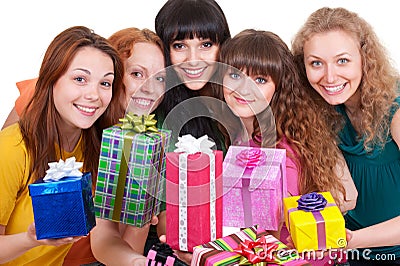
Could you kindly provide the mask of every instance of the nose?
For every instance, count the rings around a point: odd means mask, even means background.
[[[336,71],[335,67],[333,66],[328,64],[326,67],[325,72],[325,77],[327,82],[330,83],[334,83],[336,79],[337,74]]]
[[[85,92],[84,98],[87,99],[91,101],[95,101],[99,99],[99,86],[101,85],[95,84],[89,84],[86,89]]]
[[[140,90],[144,93],[148,94],[152,94],[154,91],[154,86],[155,86],[153,78],[148,78],[147,80],[140,85]]]
[[[249,78],[247,78],[236,88],[236,92],[240,95],[242,96],[246,96],[250,94],[251,94],[252,88],[252,86],[255,86],[253,81]]]
[[[198,64],[199,59],[200,61],[199,54],[199,53],[196,48],[191,48],[188,52],[188,63],[192,66],[197,66]]]

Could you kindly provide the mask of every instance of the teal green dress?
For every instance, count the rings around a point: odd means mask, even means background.
[[[380,149],[375,149],[368,154],[363,147],[363,141],[357,141],[357,134],[344,110],[344,105],[338,106],[338,111],[344,116],[346,121],[345,126],[340,135],[341,142],[339,146],[343,153],[358,192],[358,197],[356,206],[354,210],[349,211],[345,217],[346,221],[346,227],[351,230],[355,230],[379,223],[400,215],[400,153],[399,148],[390,135],[384,147]],[[376,254],[396,254],[396,259],[400,259],[400,246],[373,248],[370,257],[374,258]],[[390,122],[399,107],[395,103],[391,110]],[[400,96],[395,100],[400,105]]]

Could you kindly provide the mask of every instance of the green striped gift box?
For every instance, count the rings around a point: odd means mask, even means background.
[[[128,130],[123,130],[117,125],[103,130],[96,187],[94,201],[96,217],[132,225],[137,227],[141,227],[150,221],[153,215],[157,215],[160,211],[160,207],[161,203],[164,199],[165,180],[165,152],[167,149],[172,131],[160,129],[158,133],[138,133]]]

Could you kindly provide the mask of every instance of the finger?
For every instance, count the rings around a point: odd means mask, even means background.
[[[157,225],[159,221],[157,216],[152,216],[152,218],[150,222],[152,225]]]
[[[160,242],[162,243],[166,243],[166,235],[161,235],[159,238]]]
[[[353,236],[353,232],[348,229],[346,229],[346,238],[348,243],[352,238]]]

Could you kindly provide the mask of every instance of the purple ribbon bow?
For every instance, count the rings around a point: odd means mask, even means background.
[[[302,195],[297,201],[298,203],[298,209],[301,210],[311,212],[319,211],[323,210],[326,206],[327,204],[327,200],[325,199],[323,195],[315,192],[310,193]]]

